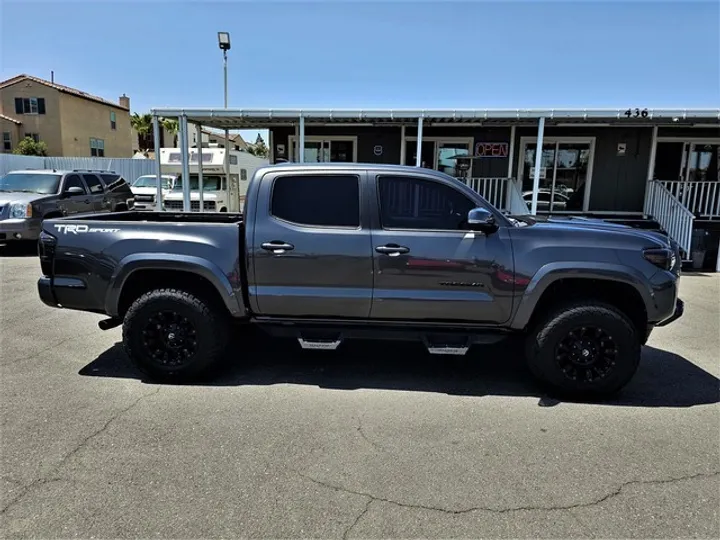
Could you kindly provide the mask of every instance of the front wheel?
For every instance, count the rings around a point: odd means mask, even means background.
[[[188,378],[200,375],[221,359],[225,352],[228,340],[228,322],[225,314],[211,303],[198,296],[177,289],[158,289],[144,294],[131,305],[124,319],[123,328],[123,341],[126,352],[130,359],[140,370],[154,378],[167,380]]]
[[[634,326],[623,313],[611,306],[594,302],[571,304],[558,309],[534,327],[528,336],[526,355],[529,369],[539,380],[562,394],[574,397],[600,397],[615,393],[628,383],[635,373],[639,364],[641,353],[641,344]]]

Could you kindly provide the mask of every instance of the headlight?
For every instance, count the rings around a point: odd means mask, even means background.
[[[10,218],[19,219],[28,218],[32,217],[32,208],[31,204],[17,203],[13,203],[10,208]]]

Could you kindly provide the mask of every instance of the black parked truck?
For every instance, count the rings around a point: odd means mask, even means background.
[[[43,277],[38,282],[40,298],[51,306],[102,313],[111,317],[100,322],[101,329],[123,324],[123,342],[129,358],[143,371],[158,378],[192,378],[204,372],[225,353],[229,337],[245,325],[257,325],[272,336],[295,337],[302,348],[331,350],[352,339],[422,340],[431,354],[462,355],[473,345],[511,338],[525,339],[528,367],[542,382],[559,391],[587,396],[613,393],[627,383],[636,371],[642,347],[654,326],[666,325],[682,315],[683,303],[678,299],[679,247],[662,234],[582,218],[542,219],[531,216],[505,216],[463,183],[438,171],[411,167],[352,163],[348,164],[283,164],[258,169],[249,186],[243,214],[209,213],[131,212],[46,220],[38,244]]]

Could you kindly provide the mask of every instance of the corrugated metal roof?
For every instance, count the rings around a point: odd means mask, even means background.
[[[688,108],[638,109],[634,108],[564,109],[347,109],[222,109],[200,108],[155,108],[151,113],[164,117],[175,117],[186,115],[189,122],[198,122],[206,126],[228,129],[256,128],[296,124],[301,116],[307,125],[328,124],[381,124],[412,125],[417,123],[418,118],[423,118],[425,124],[479,124],[486,125],[499,124],[503,125],[528,123],[533,125],[540,117],[545,117],[547,123],[614,123],[647,125],[689,123],[705,123],[720,126],[720,108],[694,109]]]

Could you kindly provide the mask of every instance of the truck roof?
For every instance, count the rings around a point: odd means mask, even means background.
[[[28,169],[11,170],[6,173],[8,174],[19,174],[17,173],[34,174],[62,175],[74,173],[86,173],[101,174],[118,175],[114,171],[108,170],[75,169]]]
[[[331,163],[327,162],[313,163],[284,162],[279,164],[268,165],[258,169],[258,173],[277,169],[290,170],[306,170],[310,169],[325,170],[339,169],[346,170],[383,170],[400,172],[438,176],[445,178],[452,177],[442,172],[433,169],[423,168],[408,165],[348,162],[341,162]]]

